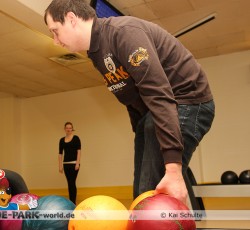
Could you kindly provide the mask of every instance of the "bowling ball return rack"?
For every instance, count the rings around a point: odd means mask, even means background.
[[[242,197],[240,198],[246,197],[250,198],[250,184],[232,184],[226,185],[228,184],[215,183],[211,183],[197,184],[196,180],[194,176],[190,167],[188,167],[187,171],[188,172],[184,174],[184,179],[186,184],[189,196],[189,199],[193,210],[205,210],[204,204],[203,203],[202,198],[209,197],[218,197],[222,198],[231,197]]]
[[[244,184],[226,185],[214,183],[210,183],[212,184],[207,184],[193,185],[192,187],[196,198],[197,197],[250,197],[250,184]]]
[[[234,228],[197,228],[197,230],[250,230],[248,229],[244,229],[236,228],[238,229]]]
[[[213,183],[215,184],[204,184],[192,186],[194,191],[195,197],[219,197],[223,198],[228,197],[250,197],[250,185],[243,184],[227,185],[219,184]],[[197,228],[197,230],[241,230],[241,228],[236,228],[238,229],[232,228]],[[245,227],[244,230],[246,230]],[[250,225],[249,228],[250,230]]]
[[[189,167],[186,176],[184,174],[184,179],[185,179],[189,194],[189,199],[193,210],[201,211],[205,213],[206,215],[207,212],[212,210],[206,210],[206,209],[203,203],[202,198],[249,198],[250,196],[250,184],[230,184],[230,185],[218,183],[211,183],[197,184],[197,183],[191,169]],[[207,225],[205,228],[199,227],[197,227],[197,230],[250,230],[250,226],[246,228],[246,227],[241,228],[241,226],[240,226],[236,228],[232,226],[232,228],[228,227],[220,228],[207,227]],[[201,222],[203,219],[202,217]]]

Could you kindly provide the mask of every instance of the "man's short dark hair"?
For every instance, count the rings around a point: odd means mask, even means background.
[[[96,14],[94,9],[84,0],[53,0],[50,4],[45,11],[44,18],[45,23],[47,26],[47,15],[50,14],[53,20],[60,23],[64,24],[65,18],[68,12],[73,12],[76,16],[85,20],[96,17]]]

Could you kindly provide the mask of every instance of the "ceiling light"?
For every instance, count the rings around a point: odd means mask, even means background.
[[[215,19],[215,18],[217,14],[215,13],[213,13],[208,16],[207,16],[200,20],[182,29],[173,34],[175,37],[179,37],[183,35],[200,26],[214,19]]]

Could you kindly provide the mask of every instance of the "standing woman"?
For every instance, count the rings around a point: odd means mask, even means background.
[[[64,172],[67,180],[68,186],[69,198],[75,205],[76,203],[77,189],[76,184],[76,180],[80,166],[81,150],[81,143],[80,138],[76,135],[73,134],[74,129],[73,128],[73,124],[70,122],[66,122],[64,126],[64,131],[65,129],[66,136],[61,138],[59,144],[59,172],[62,173]],[[64,156],[63,158],[63,154],[64,152]]]

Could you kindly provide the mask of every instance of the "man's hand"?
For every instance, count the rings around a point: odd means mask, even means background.
[[[182,174],[182,168],[181,164],[175,163],[168,163],[170,164],[166,164],[166,170],[165,175],[157,186],[155,190],[155,193],[164,193],[176,198],[181,201],[185,204],[187,203],[187,194],[188,194],[187,190]]]

